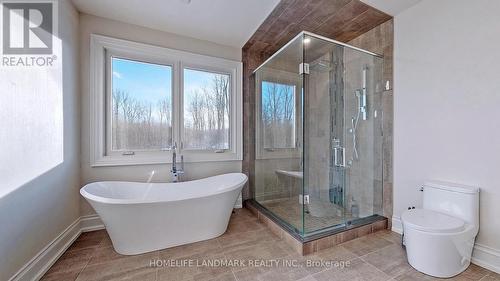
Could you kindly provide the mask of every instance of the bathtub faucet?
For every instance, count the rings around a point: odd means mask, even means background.
[[[179,170],[177,167],[177,158],[176,160],[177,155],[176,152],[177,146],[175,142],[172,148],[173,153],[172,154],[172,167],[171,171],[172,181],[175,182],[179,182],[179,179],[182,174],[184,174],[184,160],[183,155],[179,156],[181,157],[181,167]]]

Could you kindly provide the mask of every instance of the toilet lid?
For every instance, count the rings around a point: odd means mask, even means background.
[[[405,211],[402,215],[402,219],[404,227],[409,227],[414,229],[423,231],[428,232],[438,232],[442,233],[457,232],[463,230],[465,225],[464,221],[458,218],[454,217],[438,212],[430,210],[420,209],[413,209]]]

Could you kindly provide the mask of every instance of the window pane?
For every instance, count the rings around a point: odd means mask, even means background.
[[[291,85],[262,81],[262,111],[262,120],[264,144],[264,148],[270,149],[281,148],[295,148],[295,86]]]
[[[230,94],[229,75],[189,69],[184,69],[184,147],[190,149],[230,149],[229,138],[230,134],[229,130]]]
[[[112,150],[157,150],[171,146],[172,142],[172,66],[147,63],[113,57],[111,63],[112,94],[111,101],[112,111],[111,122]]]

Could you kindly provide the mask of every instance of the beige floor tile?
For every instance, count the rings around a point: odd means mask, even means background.
[[[267,259],[274,259],[283,258],[290,255],[294,254],[294,250],[283,241],[277,241],[275,242],[265,242],[257,243],[252,245],[250,244],[245,247],[239,247],[236,249],[232,249],[228,251],[223,251],[227,259],[235,260],[244,260]]]
[[[218,253],[222,253],[222,249],[219,243],[216,239],[212,239],[208,240],[179,246],[162,250],[159,251],[160,259],[179,259],[185,257],[197,255],[201,255],[209,253],[215,254]]]
[[[236,271],[234,271],[234,275],[238,281],[248,281],[259,280],[260,276],[261,276],[270,270],[269,268],[257,267],[245,267],[247,268],[242,268]]]
[[[211,265],[210,262],[215,261],[221,261],[225,259],[224,255],[218,254],[217,255],[208,253],[209,254],[189,256],[182,258],[182,261],[190,262],[191,263],[172,265],[168,265],[158,268],[158,272],[157,276],[159,281],[167,281],[174,280],[178,281],[197,280],[201,281],[212,280],[234,280],[234,276],[232,276],[231,268],[227,267],[219,266],[216,264]]]
[[[393,243],[378,236],[372,234],[365,236],[355,239],[342,244],[348,250],[359,256],[363,256],[365,255],[393,244]]]
[[[101,239],[108,235],[105,229],[101,229],[103,230],[91,231],[87,232],[83,232],[78,238],[80,240],[90,240]]]
[[[390,276],[393,277],[399,276],[409,270],[412,270],[411,266],[409,265],[407,261],[405,249],[399,245],[395,244],[388,246],[362,257],[363,260],[369,263],[385,273]]]
[[[281,265],[282,266],[270,267],[248,267],[243,269],[239,271],[235,271],[234,273],[238,281],[248,281],[252,280],[265,281],[271,281],[288,280],[292,281],[299,280],[306,278],[310,274],[302,267],[289,267]]]
[[[103,247],[112,246],[112,242],[108,234],[106,232],[106,234],[99,245],[99,247]]]
[[[96,249],[81,249],[83,250],[66,251],[58,260],[49,270],[46,274],[49,275],[49,274],[71,272],[80,272],[88,263],[90,261],[93,254]]]
[[[98,230],[100,231],[85,232],[80,235],[70,247],[67,251],[73,251],[98,247],[103,240],[107,234],[106,234],[105,230]]]
[[[116,268],[104,269],[98,266],[90,266],[83,271],[78,277],[76,281],[126,281],[156,281],[156,269],[150,268],[123,268],[117,271]]]
[[[311,276],[308,276],[302,279],[296,281],[318,281]]]
[[[210,281],[237,281],[237,280],[232,272],[228,272],[226,273],[221,275],[216,277],[217,278],[210,279]]]
[[[112,260],[107,262],[105,261],[91,265],[88,265],[78,276],[77,281],[92,281],[119,280],[142,280],[147,281],[156,279],[156,272],[157,268],[152,267],[150,263],[152,259],[158,259],[158,252],[137,256],[125,256],[121,258]]]
[[[245,208],[240,208],[242,209],[235,209],[231,215],[231,221],[245,221],[250,220],[250,221],[254,220],[258,220],[258,218],[254,215],[249,210]]]
[[[224,235],[217,238],[221,246],[225,250],[229,250],[230,248],[239,247],[240,245],[251,244],[255,244],[261,242],[269,242],[278,241],[281,239],[266,228],[265,229],[254,231],[243,232]]]
[[[482,280],[487,277],[491,272],[472,263],[467,270],[460,274],[454,277],[445,279],[445,280],[460,281],[474,281]],[[428,281],[443,280],[442,278],[438,278],[427,275],[420,272],[412,268],[406,272],[395,278],[396,280],[407,281],[416,281],[423,280]]]
[[[350,263],[344,267],[334,267],[332,268],[313,275],[314,278],[319,281],[332,281],[336,280],[343,281],[362,281],[366,280],[375,281],[382,281],[391,279],[391,277],[384,273],[378,270],[371,265],[359,259],[351,260]]]
[[[334,247],[323,250],[307,256],[303,257],[302,263],[305,268],[310,274],[314,274],[325,270],[335,266],[338,266],[354,259],[358,257],[343,246],[339,245]]]
[[[471,264],[464,272],[459,275],[452,278],[449,280],[458,281],[471,281],[475,280],[477,281],[482,279],[482,278],[487,276],[490,272],[489,270],[485,269],[474,264]]]
[[[234,233],[243,232],[253,231],[265,229],[266,227],[265,225],[256,219],[254,220],[244,220],[238,221],[240,220],[234,220],[229,223],[228,228],[225,234],[230,234]]]
[[[126,255],[122,255],[116,252],[113,247],[107,246],[109,247],[100,247],[95,250],[91,259],[88,264],[89,266],[99,264],[103,264],[118,261],[127,261],[132,259],[138,262],[141,262],[145,264],[149,264],[151,260],[158,258],[158,251],[150,252],[138,255],[131,255],[133,256]]]
[[[488,275],[481,279],[481,281],[500,281],[500,274],[495,273],[493,272],[489,273]]]
[[[47,273],[42,277],[41,281],[72,281],[76,280],[77,277],[81,271],[81,269],[79,270],[61,272],[57,272]]]
[[[435,278],[431,276],[423,274],[424,273],[419,272],[412,268],[412,269],[396,277],[395,280],[402,281],[433,281],[442,280],[444,279]]]
[[[381,230],[376,232],[375,232],[371,235],[382,238],[391,242],[395,244],[401,245],[402,240],[402,236],[399,234],[390,230]]]

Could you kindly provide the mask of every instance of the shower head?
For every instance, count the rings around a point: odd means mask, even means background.
[[[315,62],[311,64],[310,63],[310,68],[314,70],[321,71],[330,71],[332,68],[331,62],[330,62],[326,60],[319,60]]]

